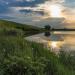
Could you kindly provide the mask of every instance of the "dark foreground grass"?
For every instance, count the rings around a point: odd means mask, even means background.
[[[52,53],[48,50],[43,47],[43,45],[31,42],[29,42],[20,37],[0,37],[0,75],[75,75],[75,74],[74,70],[70,69],[60,61],[59,57],[57,56],[53,53]],[[69,64],[68,62],[67,64]]]

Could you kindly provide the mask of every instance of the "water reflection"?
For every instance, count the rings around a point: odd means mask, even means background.
[[[58,53],[62,46],[63,46],[64,42],[65,41],[48,41],[47,48],[56,53]]]
[[[57,52],[61,51],[59,50],[70,51],[75,51],[75,32],[66,32],[62,31],[64,32],[50,32],[52,33],[48,32],[44,33],[31,36],[25,38],[26,40],[33,41],[38,43],[42,43],[45,47],[52,51]]]
[[[45,36],[47,37],[51,35],[51,33],[49,32],[45,32],[44,35]]]

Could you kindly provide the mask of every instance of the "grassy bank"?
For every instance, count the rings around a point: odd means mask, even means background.
[[[5,30],[9,32],[13,32],[15,35],[15,32],[19,33],[17,32],[21,33],[21,31],[23,35],[26,36],[27,36],[35,34],[42,32],[43,29],[41,28],[29,25],[23,24],[18,23],[4,20],[0,20],[0,30],[3,30],[1,29]]]
[[[72,69],[74,63],[72,64],[69,63],[72,63],[70,62],[66,62],[66,65],[64,62],[67,61],[65,60],[61,56],[60,59],[56,55],[52,53],[48,50],[44,48],[41,44],[33,43],[27,41],[20,37],[0,37],[0,75],[75,75],[75,71],[73,70]],[[69,66],[68,64],[70,64],[70,66],[72,68],[67,67]],[[63,62],[63,64],[61,60],[63,60],[65,61]],[[75,61],[74,58],[73,60]],[[68,61],[68,58],[67,59]]]
[[[0,75],[75,75],[74,65],[75,67],[74,61],[75,63],[74,57],[72,57],[63,53],[60,54],[59,57],[53,53],[43,47],[43,45],[37,43],[31,42],[27,42],[29,41],[24,40],[23,36],[26,35],[27,37],[28,33],[27,35],[23,33],[25,33],[25,31],[27,31],[32,30],[33,28],[32,26],[30,29],[28,25],[28,29],[26,28],[28,30],[22,30],[22,28],[19,28],[19,29],[15,27],[14,28],[15,24],[13,25],[11,21],[11,24],[7,24],[5,20],[4,22],[5,22],[4,24],[2,20],[0,23]],[[72,60],[71,61],[68,61],[68,59],[70,60],[71,57]],[[28,34],[31,35],[31,33]],[[65,62],[66,59],[66,64]],[[34,31],[36,31],[35,29]],[[18,24],[17,25],[18,27]],[[39,30],[40,32],[40,29]],[[70,65],[67,65],[68,64]]]

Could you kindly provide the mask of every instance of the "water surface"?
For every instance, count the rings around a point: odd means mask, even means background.
[[[56,32],[51,32],[49,35],[49,32],[45,33],[43,33],[35,35],[30,36],[25,38],[27,40],[39,43],[41,43],[47,48],[51,50],[51,51],[58,52],[61,50],[68,51],[75,51],[75,32],[73,31],[58,31],[60,32],[54,31]]]

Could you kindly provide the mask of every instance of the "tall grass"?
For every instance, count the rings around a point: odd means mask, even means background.
[[[60,57],[60,58],[53,53],[43,47],[43,45],[32,42],[29,42],[25,40],[21,37],[12,37],[14,36],[10,37],[11,36],[7,37],[2,36],[1,38],[0,36],[0,75],[73,75],[75,74],[74,70],[70,69],[61,61],[60,60],[60,59],[64,60]],[[66,62],[68,66],[69,65],[70,64]],[[72,65],[72,64],[70,65],[71,67]]]
[[[44,49],[43,45],[37,43],[31,42],[26,41],[23,37],[22,30],[19,30],[15,28],[9,27],[11,28],[3,26],[4,27],[0,28],[0,75],[75,75],[75,59],[74,61],[75,57],[73,56],[71,56],[67,55],[63,52],[60,53],[59,57],[45,48]]]

